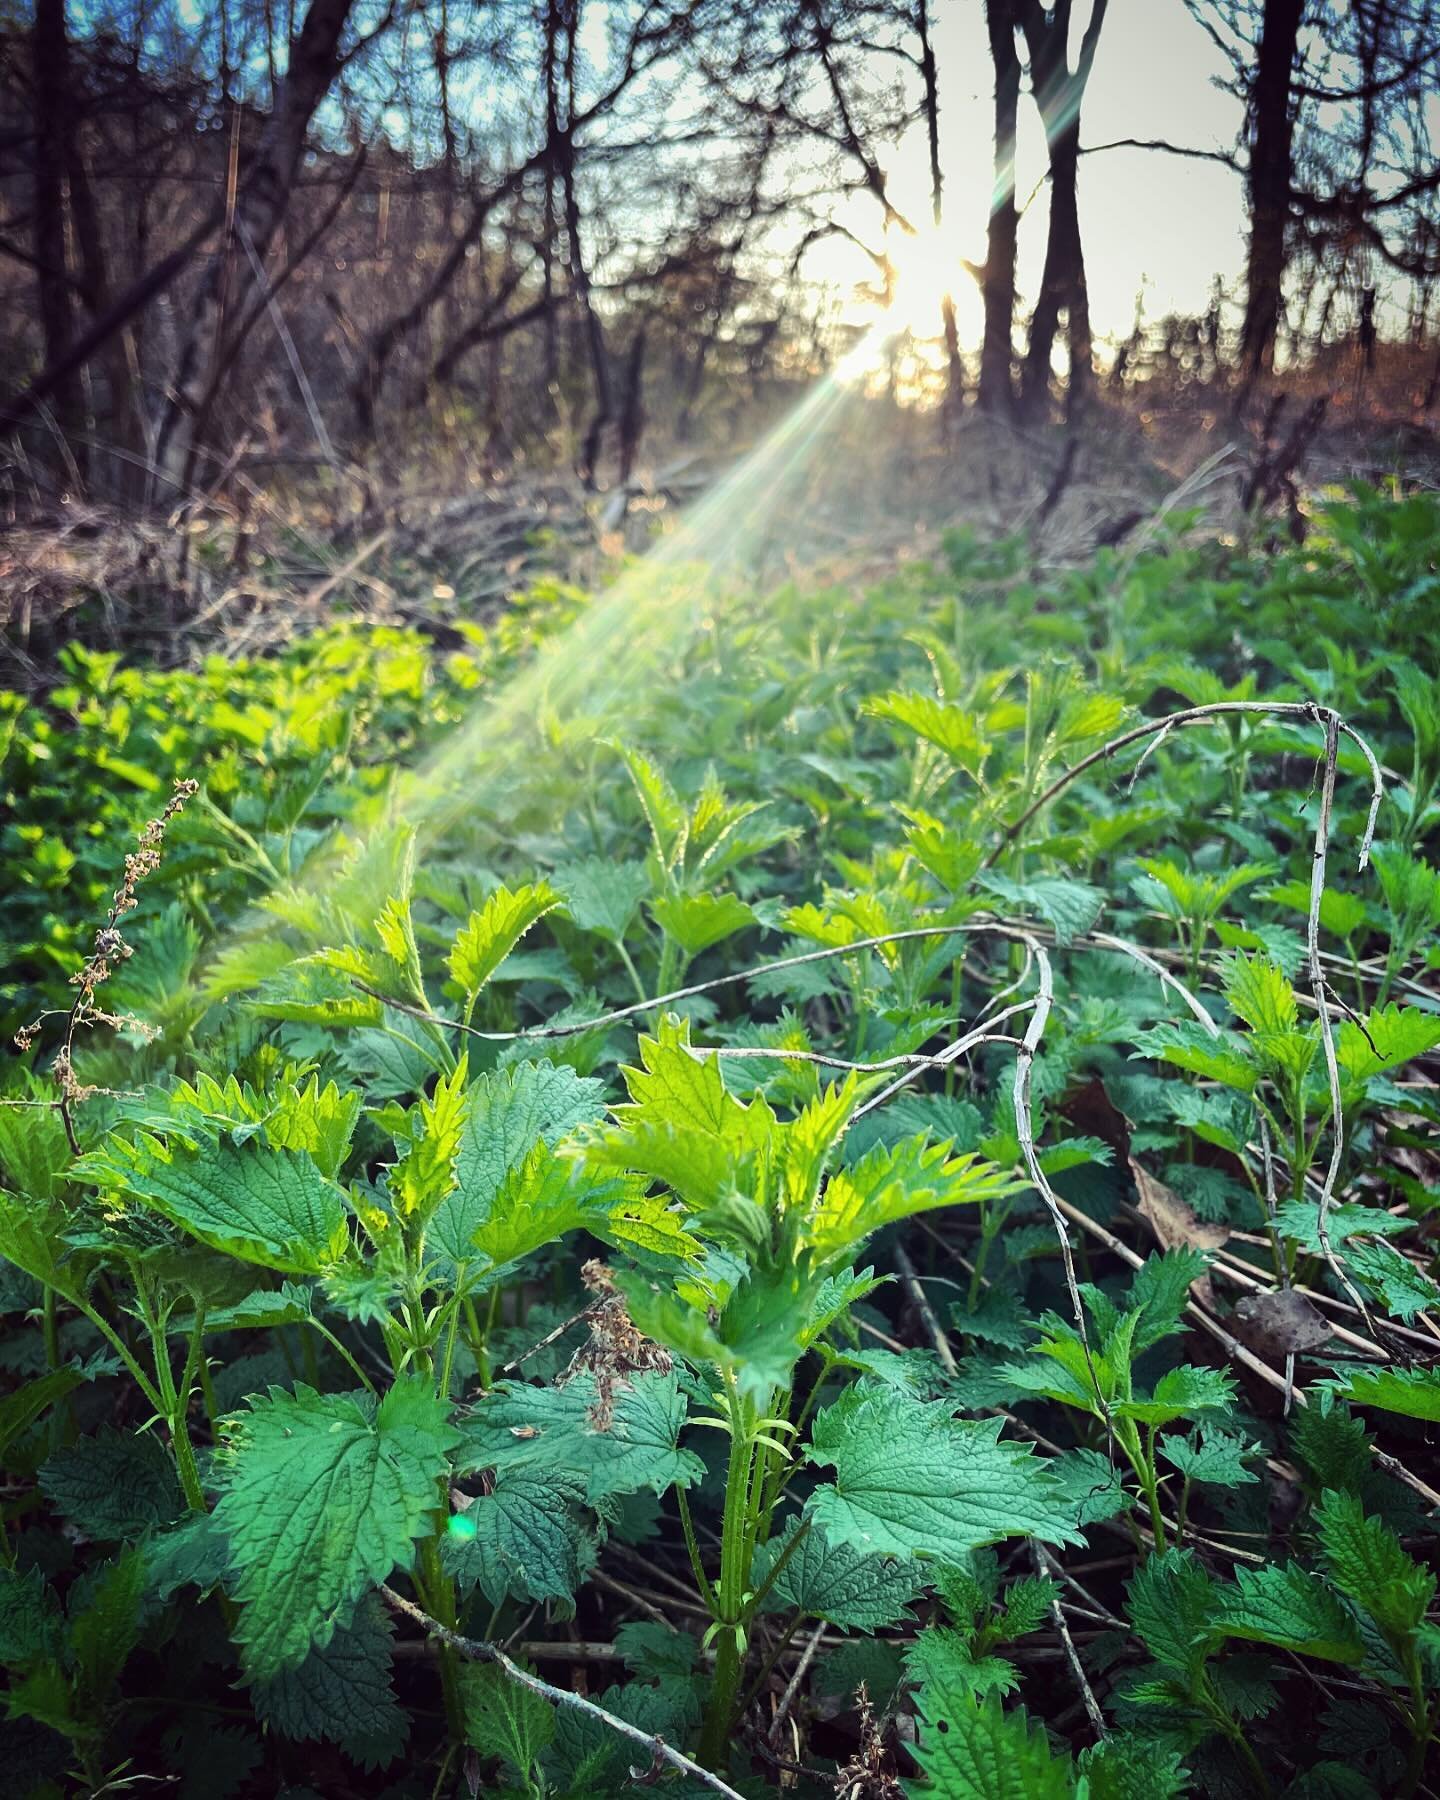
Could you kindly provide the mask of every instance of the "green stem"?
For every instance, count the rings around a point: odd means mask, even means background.
[[[758,1611],[786,1565],[810,1529],[810,1521],[802,1522],[776,1559],[769,1572],[753,1595],[750,1605],[751,1616]]]
[[[1212,1705],[1212,1715],[1250,1776],[1257,1792],[1268,1800],[1273,1791],[1263,1768],[1241,1729],[1234,1719],[1217,1702]]]
[[[716,1594],[705,1570],[687,1498],[683,1489],[678,1487],[675,1491],[684,1539],[700,1597],[713,1617],[715,1613]]]
[[[207,1509],[187,1420],[188,1402],[203,1337],[204,1307],[198,1301],[180,1389],[176,1385],[171,1365],[164,1317],[153,1308],[142,1286],[137,1280],[136,1289],[143,1319],[151,1338],[162,1414],[169,1430],[182,1490],[191,1512],[205,1513]]]
[[[701,1763],[717,1770],[728,1765],[728,1748],[743,1665],[742,1633],[746,1616],[745,1587],[748,1579],[751,1544],[748,1531],[753,1451],[748,1407],[733,1390],[730,1397],[731,1442],[722,1522],[720,1579],[717,1602],[716,1663],[699,1752]]]
[[[1405,1796],[1414,1795],[1423,1777],[1428,1750],[1434,1727],[1429,1698],[1418,1652],[1412,1640],[1400,1658],[1414,1702],[1407,1719],[1411,1737],[1404,1785],[1400,1792]]]
[[[334,1332],[329,1329],[320,1319],[312,1316],[307,1321],[342,1358],[366,1390],[374,1397],[378,1394],[373,1382],[357,1359]]]
[[[461,1307],[461,1298],[459,1292],[452,1301],[444,1353],[438,1387],[439,1398],[447,1401],[450,1397],[453,1366]],[[461,1264],[457,1271],[457,1289],[464,1291],[465,1265]]]
[[[42,1332],[47,1368],[52,1373],[59,1370],[62,1365],[58,1318],[58,1296],[55,1289],[47,1284],[44,1293]],[[56,1450],[72,1439],[75,1433],[75,1424],[72,1398],[69,1394],[63,1396],[52,1412],[49,1429],[51,1448]]]
[[[797,1608],[765,1658],[759,1672],[746,1691],[740,1710],[742,1717],[762,1692],[780,1658],[792,1640],[796,1631],[807,1615]]]
[[[457,1629],[458,1621],[454,1583],[444,1571],[437,1536],[423,1540],[414,1580],[426,1611],[452,1633]],[[466,1740],[466,1719],[456,1654],[449,1644],[442,1641],[438,1650],[444,1708],[448,1727],[453,1741],[462,1745]],[[448,1510],[448,1492],[442,1479],[441,1518]]]
[[[630,979],[638,1000],[644,1001],[649,997],[628,950],[620,938],[611,940]]]

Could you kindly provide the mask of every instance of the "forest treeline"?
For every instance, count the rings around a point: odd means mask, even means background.
[[[1440,73],[1440,26],[1432,0],[1180,0],[1223,52],[1242,128],[1231,147],[1147,142],[1155,156],[1201,155],[1235,169],[1245,198],[1244,287],[1195,320],[1141,321],[1099,372],[1087,293],[1081,166],[1109,148],[1085,135],[1086,88],[1109,23],[1107,0],[982,0],[992,67],[972,83],[993,90],[994,199],[983,244],[946,240],[940,0],[354,0],[106,0],[84,6],[0,6],[0,406],[9,492],[66,491],[166,507],[252,458],[377,459],[412,441],[437,403],[463,422],[484,467],[567,454],[589,485],[628,477],[647,428],[671,445],[732,434],[826,364],[844,338],[812,257],[828,238],[851,239],[884,296],[904,237],[935,231],[983,300],[983,339],[962,345],[950,301],[934,321],[932,402],[1032,422],[1160,370],[1220,379],[1244,396],[1275,367],[1347,339],[1368,362],[1385,333],[1420,347],[1420,404],[1436,399],[1435,285],[1440,269],[1440,171],[1430,134]],[[1016,139],[1037,120],[1045,136],[1046,245],[1037,292],[1017,288]],[[906,133],[927,147],[927,216],[906,212],[887,173]]]

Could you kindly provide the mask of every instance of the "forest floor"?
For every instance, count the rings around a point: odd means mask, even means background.
[[[915,1800],[1370,1800],[1438,1791],[1440,1510],[1440,503],[1419,479],[1328,493],[1277,464],[1268,509],[1236,504],[1257,466],[1198,452],[1184,472],[1012,438],[1013,471],[977,426],[964,458],[839,419],[797,462],[783,439],[706,482],[678,532],[631,556],[603,508],[496,513],[489,487],[398,491],[370,518],[356,493],[266,490],[156,526],[112,519],[8,537],[36,571],[0,698],[0,1027],[17,1046],[0,1068],[0,1657],[8,1682],[0,1766],[25,1800],[70,1800],[146,1780],[204,1800],[493,1795],[614,1800],[653,1779],[677,1795]]]

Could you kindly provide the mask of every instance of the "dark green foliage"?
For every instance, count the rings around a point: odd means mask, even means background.
[[[1304,550],[1262,555],[1159,527],[1149,549],[1057,573],[962,537],[871,593],[724,594],[667,611],[629,687],[509,688],[509,677],[616,606],[655,623],[636,596],[547,592],[449,658],[414,633],[335,628],[261,663],[161,674],[67,652],[66,686],[3,721],[6,1009],[66,1008],[131,835],[179,777],[200,779],[97,995],[114,1018],[76,1041],[68,1124],[54,1104],[55,1019],[44,1019],[0,1111],[0,1434],[5,1448],[0,1653],[10,1681],[0,1751],[32,1800],[162,1779],[193,1795],[492,1793],[608,1800],[650,1755],[597,1720],[423,1638],[382,1588],[763,1795],[790,1763],[807,1796],[862,1753],[874,1782],[942,1800],[1404,1795],[1434,1789],[1440,1638],[1435,1616],[1433,1254],[1440,695],[1433,651],[1440,506],[1361,493],[1325,511]],[[1356,868],[1370,798],[1364,754],[1342,738],[1319,924],[1333,1072],[1308,957],[1318,715],[1333,705],[1389,769],[1372,872]],[[1278,705],[1160,732],[1176,703]],[[1112,755],[1106,741],[1148,719],[1154,735]],[[1285,1286],[1279,1310],[1233,1302]]]

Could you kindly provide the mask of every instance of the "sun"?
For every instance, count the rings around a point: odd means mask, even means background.
[[[888,302],[842,360],[836,372],[840,380],[847,383],[868,378],[884,368],[893,345],[899,338],[910,337],[923,342],[937,338],[942,330],[942,307],[947,298],[955,297],[962,264],[951,237],[932,227],[917,231],[895,229],[887,239],[886,254],[890,270]]]
[[[886,249],[893,275],[891,302],[886,312],[891,332],[909,332],[919,336],[932,336],[938,331],[944,299],[954,293],[962,269],[952,236],[931,227],[911,233],[895,231]]]

